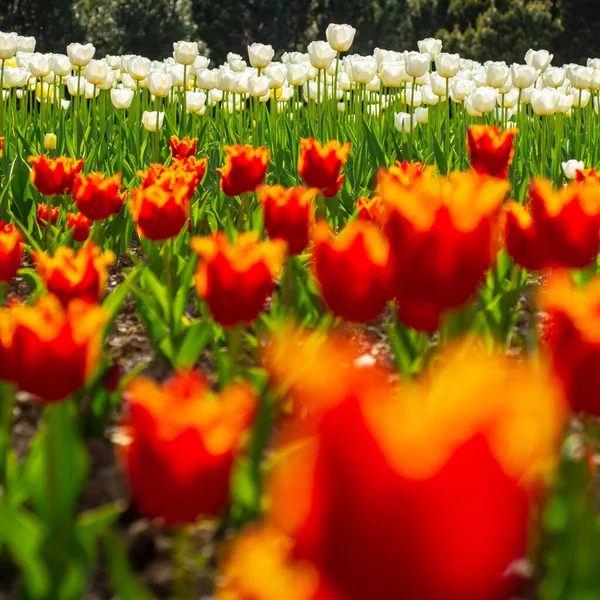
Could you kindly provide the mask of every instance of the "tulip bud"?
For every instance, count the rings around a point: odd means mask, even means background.
[[[164,112],[150,111],[144,111],[142,118],[142,123],[145,129],[153,133],[162,128],[164,120]]]
[[[18,88],[22,87],[26,85],[29,78],[29,72],[25,69],[5,67],[4,74],[4,83],[5,87],[14,88]]]
[[[173,43],[173,54],[177,62],[182,65],[193,65],[199,51],[197,42],[192,42],[181,41]]]
[[[591,84],[592,80],[593,72],[591,68],[580,66],[576,66],[566,71],[571,83],[573,87],[579,90],[586,90],[590,89]]]
[[[44,146],[45,150],[50,151],[55,150],[57,145],[57,138],[55,134],[53,133],[47,133],[44,138]]]
[[[0,32],[0,60],[6,60],[12,58],[16,54],[18,46],[18,37],[16,33],[8,33]]]
[[[274,55],[274,51],[271,45],[266,45],[259,43],[252,43],[248,48],[248,55],[251,66],[258,69],[265,69],[271,62]]]
[[[566,75],[565,69],[558,67],[550,67],[542,74],[542,80],[545,86],[556,88],[562,86],[565,81]]]
[[[379,76],[384,86],[389,87],[399,87],[403,80],[403,76],[405,73],[404,65],[399,63],[384,62],[380,64],[379,72]]]
[[[405,56],[405,67],[407,75],[413,78],[421,77],[429,71],[430,63],[430,59],[429,55],[422,54],[418,52],[410,51],[412,52],[405,51],[404,58]]]
[[[50,56],[39,53],[35,53],[29,58],[29,62],[28,67],[32,75],[36,77],[42,78],[46,76],[50,73]]]
[[[351,79],[357,83],[366,85],[373,80],[377,70],[377,64],[374,58],[370,56],[366,57],[356,56],[349,61],[350,68],[348,73]]]
[[[70,75],[72,70],[72,65],[70,60],[68,56],[64,55],[56,54],[51,55],[51,69],[54,74],[58,77],[64,77]]]
[[[350,25],[344,24],[336,24],[330,23],[326,30],[326,38],[331,48],[337,52],[345,52],[349,50],[353,42],[356,31],[356,29]]]
[[[450,78],[445,78],[436,72],[432,73],[431,72],[430,81],[431,88],[434,94],[440,97],[445,97],[447,92],[447,84]],[[452,83],[454,83],[454,78]]]
[[[199,88],[206,90],[211,90],[217,87],[217,70],[201,69],[196,72],[196,81]]]
[[[287,67],[281,63],[277,62],[272,62],[265,70],[265,74],[270,80],[270,85],[271,89],[277,89],[281,88],[284,84],[286,80],[287,74]]]
[[[311,65],[318,69],[327,69],[335,58],[337,54],[335,50],[325,41],[312,41],[307,48]]]
[[[458,73],[460,66],[460,57],[458,54],[440,53],[435,58],[436,71],[439,76],[445,78],[452,78]]]
[[[478,111],[473,107],[472,96],[472,94],[464,99],[464,105],[470,117],[481,117],[482,113]]]
[[[428,108],[420,107],[416,107],[414,113],[415,119],[418,124],[427,124],[428,122]]]
[[[291,63],[287,65],[287,73],[288,81],[291,85],[296,86],[302,86],[307,81],[308,75],[308,66],[305,64],[293,64]]]
[[[269,92],[270,86],[270,81],[269,77],[265,76],[261,76],[259,77],[250,77],[248,80],[248,88],[249,94],[253,97],[259,97],[263,96]]]
[[[542,90],[532,90],[529,99],[535,114],[546,116],[552,115],[557,111],[558,99],[560,94],[554,89],[550,88],[546,88]]]
[[[438,104],[440,100],[440,96],[434,93],[430,85],[426,85],[421,88],[421,95],[423,104],[430,106],[434,106]]]
[[[193,69],[194,71],[198,71],[200,69],[207,69],[210,63],[210,59],[208,57],[204,56],[198,56],[195,60],[193,65]]]
[[[87,82],[84,77],[68,76],[66,82],[68,91],[71,96],[82,96],[85,92],[85,87]]]
[[[149,73],[151,63],[149,59],[144,57],[138,56],[132,56],[126,63],[125,67],[129,76],[135,80],[139,81],[143,80],[147,78]]]
[[[104,83],[108,76],[108,65],[104,62],[95,60],[91,60],[87,66],[85,70],[85,75],[87,80],[92,84],[97,86]]]
[[[205,107],[207,96],[205,92],[186,92],[186,100],[187,110],[192,113],[199,114],[203,114]]]
[[[93,58],[96,48],[90,43],[84,44],[76,43],[72,43],[67,46],[67,54],[72,65],[79,67],[87,66]]]
[[[116,109],[121,110],[127,109],[131,106],[134,96],[133,90],[127,89],[111,89],[110,94],[111,101],[113,105]]]
[[[585,167],[584,162],[572,159],[562,163],[562,169],[564,174],[567,179],[574,180],[576,177],[578,170],[583,170]]]

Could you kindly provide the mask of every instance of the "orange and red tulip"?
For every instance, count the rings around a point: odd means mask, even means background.
[[[73,213],[69,212],[67,215],[67,225],[68,229],[73,229],[73,240],[77,242],[85,242],[89,237],[91,225],[91,220],[81,213]]]
[[[73,195],[75,203],[80,212],[93,221],[97,221],[104,220],[120,211],[126,196],[120,192],[122,187],[120,174],[116,174],[112,177],[106,178],[100,173],[92,173],[86,176],[80,175],[76,177],[73,189]]]
[[[503,131],[497,126],[474,125],[468,129],[468,148],[472,167],[477,173],[505,179],[508,177],[508,169],[514,155],[513,139],[519,131],[515,129]]]
[[[50,207],[45,203],[37,203],[37,214],[36,221],[40,227],[46,227],[49,220],[53,226],[57,221],[59,216],[60,210],[59,206],[54,207]]]
[[[313,201],[316,195],[316,190],[299,187],[285,188],[279,185],[273,186],[262,186],[259,190],[259,198],[263,208],[265,229],[270,238],[284,240],[288,246],[288,254],[293,255],[299,255],[308,246],[310,229],[314,218],[314,208]]]
[[[61,195],[71,191],[73,186],[76,175],[81,172],[84,162],[83,158],[77,161],[67,157],[48,158],[44,155],[30,156],[29,161],[32,165],[31,178],[32,182],[39,192],[47,196]]]
[[[234,196],[255,191],[264,181],[269,162],[269,149],[262,147],[254,148],[249,145],[238,145],[223,147],[227,155],[224,167],[217,169],[221,176],[221,189],[227,196]]]
[[[371,222],[358,220],[349,222],[337,236],[333,235],[327,223],[322,221],[317,224],[313,237],[314,241],[313,253],[315,273],[325,302],[333,314],[349,321],[360,322],[372,321],[383,311],[387,302],[393,298],[392,284],[393,268],[390,244],[377,225]]]
[[[6,224],[0,220],[0,284],[9,282],[16,276],[21,263],[23,252],[23,237],[20,231],[12,224]]]
[[[100,248],[90,243],[76,251],[68,247],[59,247],[53,257],[45,252],[34,252],[33,257],[37,271],[50,293],[55,295],[66,308],[73,299],[80,299],[90,303],[97,303],[104,293],[106,282],[108,277],[107,267],[113,263],[115,258],[112,252],[108,251],[102,253]]]
[[[340,179],[341,171],[348,157],[351,146],[349,142],[342,145],[338,140],[333,140],[323,145],[312,138],[300,140],[300,156],[298,162],[298,172],[310,188],[324,189],[333,189],[339,183],[341,187]]]
[[[243,433],[249,427],[256,405],[256,398],[250,386],[245,383],[231,385],[218,394],[212,393],[208,384],[202,375],[196,372],[178,373],[162,385],[143,377],[135,378],[125,392],[130,407],[123,424],[130,440],[123,450],[123,463],[133,499],[143,514],[152,518],[162,518],[167,525],[178,525],[192,523],[199,517],[218,517],[225,508],[229,498],[231,473]]]
[[[0,309],[0,378],[15,383],[19,388],[36,396],[43,401],[52,402],[64,399],[81,388],[96,369],[100,358],[101,344],[101,332],[106,319],[105,311],[96,305],[91,305],[81,300],[74,300],[65,308],[56,296],[44,295],[32,306],[14,304],[6,309]]]
[[[198,139],[196,138],[191,139],[187,136],[181,139],[174,135],[170,137],[169,141],[171,153],[174,159],[184,159],[188,157],[195,157],[197,149],[197,145]]]
[[[191,243],[191,247],[200,257],[195,279],[196,290],[200,298],[206,301],[215,321],[226,328],[241,323],[250,323],[258,317],[274,288],[274,278],[281,269],[286,244],[280,240],[259,242],[257,232],[248,232],[240,235],[232,244],[224,233],[220,232],[212,236],[194,238]]]

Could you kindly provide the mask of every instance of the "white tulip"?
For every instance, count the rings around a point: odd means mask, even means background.
[[[417,118],[415,114],[411,115],[404,112],[399,113],[394,113],[394,120],[395,126],[398,132],[403,133],[408,133],[417,126]]]
[[[573,87],[579,89],[588,90],[591,86],[592,79],[593,75],[593,71],[591,68],[580,66],[576,66],[570,69],[567,69],[567,75]]]
[[[84,77],[70,76],[66,78],[66,82],[68,91],[71,96],[83,95],[85,92],[85,87],[87,82]]]
[[[139,81],[146,79],[149,74],[151,63],[151,61],[147,58],[139,56],[132,56],[126,63],[125,67],[127,72],[132,79]]]
[[[97,84],[99,90],[110,90],[115,86],[117,74],[117,71],[112,69],[108,69],[106,78],[101,84]]]
[[[54,74],[58,77],[65,77],[71,74],[73,67],[69,58],[67,55],[53,54],[51,57],[51,69]]]
[[[590,84],[590,89],[595,91],[599,91],[600,89],[600,69],[593,69],[592,72],[592,76]]]
[[[239,75],[235,72],[230,70],[226,70],[222,69],[224,70],[219,70],[217,77],[217,88],[224,92],[231,92],[235,91],[238,85]]]
[[[206,90],[210,90],[216,88],[217,84],[218,72],[217,70],[201,69],[196,73],[196,81],[199,88]]]
[[[546,50],[542,50],[536,51],[531,49],[526,52],[525,59],[526,64],[533,67],[538,71],[544,72],[549,66],[554,56]]]
[[[271,45],[266,45],[259,43],[252,43],[248,48],[248,55],[251,66],[258,69],[265,69],[271,62],[274,55],[274,50]]]
[[[429,71],[430,63],[430,59],[429,55],[419,53],[419,52],[410,51],[412,52],[405,51],[404,55],[405,59],[405,67],[407,75],[413,78],[421,77]]]
[[[560,95],[554,88],[546,88],[542,90],[532,90],[529,99],[531,105],[535,113],[542,116],[548,116],[556,113],[557,109],[558,101]]]
[[[473,106],[472,99],[472,94],[464,99],[464,105],[466,109],[468,114],[472,117],[481,117],[482,113],[476,110]]]
[[[443,45],[441,40],[433,38],[427,38],[417,42],[419,52],[423,54],[427,54],[430,56],[430,60],[433,60],[436,56],[440,54]]]
[[[586,66],[587,66],[594,69],[600,69],[600,58],[588,58],[587,61]]]
[[[421,95],[423,104],[430,106],[434,106],[438,104],[440,100],[440,96],[434,93],[430,85],[426,85],[421,88]]]
[[[94,56],[96,48],[90,43],[84,44],[76,43],[72,43],[67,46],[67,54],[72,65],[78,67],[82,67],[87,66]]]
[[[214,106],[222,101],[223,97],[223,92],[219,89],[214,88],[208,91],[208,99],[207,101],[209,106]]]
[[[344,24],[336,24],[330,23],[326,30],[326,38],[331,48],[337,52],[347,52],[352,45],[356,31],[356,29],[350,25]]]
[[[31,55],[28,63],[28,67],[32,75],[36,77],[42,78],[46,76],[50,73],[51,69],[51,57],[40,53],[36,53]]]
[[[173,64],[168,67],[167,72],[171,77],[173,87],[179,88],[184,87],[186,88],[192,76],[191,70],[187,69],[184,65],[180,64]],[[185,76],[185,82],[184,79],[184,74]]]
[[[377,75],[374,75],[370,82],[366,83],[365,90],[369,92],[379,92],[381,89],[381,81]]]
[[[33,53],[35,50],[36,45],[36,41],[35,37],[31,36],[18,36],[17,41],[17,51]]]
[[[18,47],[18,37],[16,33],[8,33],[0,32],[0,60],[7,60],[11,58],[16,54]]]
[[[270,85],[271,89],[278,89],[282,87],[286,81],[288,71],[286,66],[279,62],[271,62],[271,64],[265,69],[265,73],[270,80]]]
[[[108,76],[108,65],[104,62],[95,60],[91,60],[87,66],[85,70],[85,75],[87,80],[91,83],[95,85],[100,85],[105,82],[105,81]]]
[[[163,126],[164,118],[164,112],[150,111],[144,111],[142,117],[142,123],[145,129],[150,132],[155,132]]]
[[[227,55],[227,64],[231,67],[232,63],[234,63],[238,61],[243,60],[243,57],[237,53],[229,52]]]
[[[287,75],[288,81],[291,85],[296,86],[302,86],[307,81],[308,75],[308,67],[305,63],[298,64],[292,63],[288,63],[287,68]]]
[[[229,63],[230,65],[230,69],[236,73],[240,73],[244,72],[247,68],[247,63],[242,59],[234,59]]]
[[[436,72],[431,73],[430,80],[430,85],[434,94],[440,97],[445,97],[448,89],[447,86],[449,82],[449,78],[445,78],[440,75]]]
[[[406,74],[403,63],[383,62],[379,68],[379,76],[384,86],[389,87],[399,87],[403,81]]]
[[[564,174],[567,179],[574,180],[576,177],[577,171],[582,170],[585,168],[584,162],[573,159],[561,163],[562,169]]]
[[[208,67],[210,63],[210,59],[207,57],[199,55],[200,56],[197,56],[193,64],[193,71],[196,72],[200,69],[204,69]]]
[[[174,43],[173,44],[173,55],[178,64],[188,66],[193,65],[198,55],[198,43],[196,42],[179,41]]]
[[[422,97],[420,91],[416,90],[416,86],[414,90],[408,86],[405,92],[405,96],[406,104],[415,108],[420,106],[422,102]]]
[[[207,98],[207,94],[204,92],[196,92],[190,91],[186,93],[186,100],[187,110],[193,113],[200,114],[205,108]]]
[[[573,89],[570,95],[573,101],[572,106],[579,108],[586,108],[590,100],[591,94],[590,90],[584,89],[586,90]],[[563,112],[568,112],[567,110]]]
[[[318,69],[327,69],[336,57],[337,53],[326,41],[314,41],[309,44],[307,48],[311,65]]]
[[[530,87],[535,83],[537,75],[536,69],[532,66],[526,65],[513,64],[511,67],[511,75],[512,83],[516,88],[523,89]]]
[[[270,78],[267,76],[253,76],[248,79],[248,88],[249,94],[253,97],[260,97],[265,95],[269,93],[270,85]]]
[[[338,102],[337,104],[337,108],[338,112],[345,112],[346,108],[346,104],[343,102]]]
[[[428,117],[429,113],[428,108],[422,107],[417,107],[419,108],[415,108],[414,115],[417,123],[420,124],[427,124],[428,122]]]
[[[148,74],[148,88],[151,94],[156,97],[161,97],[163,98],[168,96],[172,88],[173,82],[170,74],[158,71],[154,71]]]
[[[498,89],[503,87],[506,83],[509,76],[509,69],[506,63],[491,61],[485,64],[486,76],[486,82],[489,87]]]
[[[471,95],[471,103],[474,110],[482,114],[491,112],[496,104],[498,93],[497,89],[490,87],[484,87],[476,88]]]
[[[444,78],[451,78],[457,75],[460,68],[460,57],[458,54],[440,53],[435,58],[436,71],[438,75]]]
[[[61,98],[60,104],[62,109],[66,111],[67,110],[69,109],[70,105],[70,100],[62,99]]]
[[[385,62],[394,63],[404,63],[404,53],[400,52],[375,48],[374,53],[375,58],[379,66]]]
[[[350,68],[349,75],[351,79],[357,83],[367,85],[373,78],[377,71],[377,64],[374,57],[369,56],[367,57],[355,57],[349,62]]]
[[[470,80],[460,78],[456,77],[451,81],[450,90],[450,94],[453,101],[460,103],[466,100],[471,95],[475,88],[475,83]]]
[[[499,107],[509,108],[513,108],[516,106],[519,99],[519,90],[516,88],[512,88],[508,93],[504,94],[499,94],[497,99],[497,103]]]
[[[4,74],[4,86],[10,88],[19,88],[24,86],[27,84],[30,74],[26,69],[17,68],[5,67]]]
[[[93,84],[88,81],[86,81],[86,83],[84,91],[84,95],[86,99],[92,99],[98,97],[100,91],[97,86]]]
[[[138,85],[134,79],[127,73],[123,73],[121,77],[121,81],[124,87],[125,87],[132,90],[137,90],[137,85]],[[145,80],[146,84],[146,89],[148,86],[148,81],[147,79]],[[141,82],[138,82],[140,85],[141,87]]]
[[[564,84],[566,77],[566,72],[564,68],[558,67],[550,67],[542,74],[542,80],[545,86],[556,88],[560,87]]]
[[[129,89],[111,89],[110,94],[111,101],[113,105],[116,109],[122,110],[127,109],[131,106],[134,96],[134,91]]]

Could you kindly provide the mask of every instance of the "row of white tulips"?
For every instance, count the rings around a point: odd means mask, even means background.
[[[338,110],[343,111],[352,95],[364,101],[369,113],[376,114],[389,107],[397,110],[400,102],[409,111],[395,113],[395,125],[401,131],[408,131],[418,123],[427,123],[427,107],[450,100],[463,106],[472,118],[491,113],[508,127],[520,105],[529,104],[536,115],[570,114],[573,107],[585,108],[592,98],[596,114],[600,109],[597,95],[600,90],[600,59],[589,59],[586,66],[570,64],[559,67],[551,65],[552,56],[547,50],[527,51],[524,65],[490,61],[483,64],[442,51],[442,41],[430,38],[418,42],[419,51],[400,52],[378,49],[371,56],[339,55],[350,50],[356,30],[349,25],[330,25],[327,29],[327,40],[309,43],[306,53],[284,52],[280,61],[273,61],[275,51],[271,46],[255,43],[248,47],[248,62],[240,55],[230,53],[225,64],[210,69],[210,59],[199,55],[197,42],[175,42],[173,56],[161,62],[134,55],[108,56],[97,61],[93,44],[70,44],[65,55],[35,53],[35,38],[0,32],[0,79],[5,99],[14,89],[19,98],[27,88],[35,90],[38,101],[59,102],[67,109],[70,101],[61,97],[59,84],[66,85],[69,96],[97,97],[102,90],[109,90],[113,107],[123,110],[131,106],[136,93],[147,89],[153,98],[180,97],[187,112],[199,115],[220,102],[229,113],[244,110],[248,96],[265,102],[274,96],[282,105],[290,101],[336,101]],[[143,122],[155,127],[159,119],[147,117]]]

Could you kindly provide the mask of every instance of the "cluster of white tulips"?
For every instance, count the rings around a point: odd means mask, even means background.
[[[198,43],[181,41],[174,44],[173,56],[161,62],[134,55],[112,56],[96,59],[94,45],[74,43],[68,46],[65,55],[35,53],[35,38],[0,32],[0,83],[5,101],[13,89],[20,98],[26,89],[34,90],[38,102],[58,103],[67,110],[71,99],[80,96],[93,100],[103,91],[110,91],[110,99],[115,109],[127,110],[140,90],[148,90],[151,100],[179,101],[185,114],[204,115],[207,107],[221,106],[229,114],[245,110],[251,97],[263,103],[275,98],[278,111],[283,113],[290,100],[295,107],[306,102],[326,103],[341,112],[358,99],[366,113],[377,116],[387,109],[399,131],[410,132],[419,124],[429,122],[429,107],[449,101],[463,107],[472,118],[492,114],[492,118],[508,127],[513,125],[520,106],[528,104],[536,115],[569,114],[573,108],[585,108],[593,97],[593,108],[599,112],[598,95],[600,88],[600,59],[589,59],[587,65],[551,66],[552,56],[547,50],[527,51],[524,65],[490,61],[483,64],[442,51],[442,41],[430,38],[418,42],[418,51],[397,52],[377,48],[371,56],[347,54],[353,43],[355,29],[349,25],[330,24],[326,33],[327,40],[309,43],[306,53],[285,51],[279,61],[273,61],[275,51],[271,46],[255,43],[248,47],[248,58],[230,52],[225,64],[210,69],[210,59],[199,55]],[[140,116],[145,127],[152,131],[161,126],[163,117],[149,112]]]

